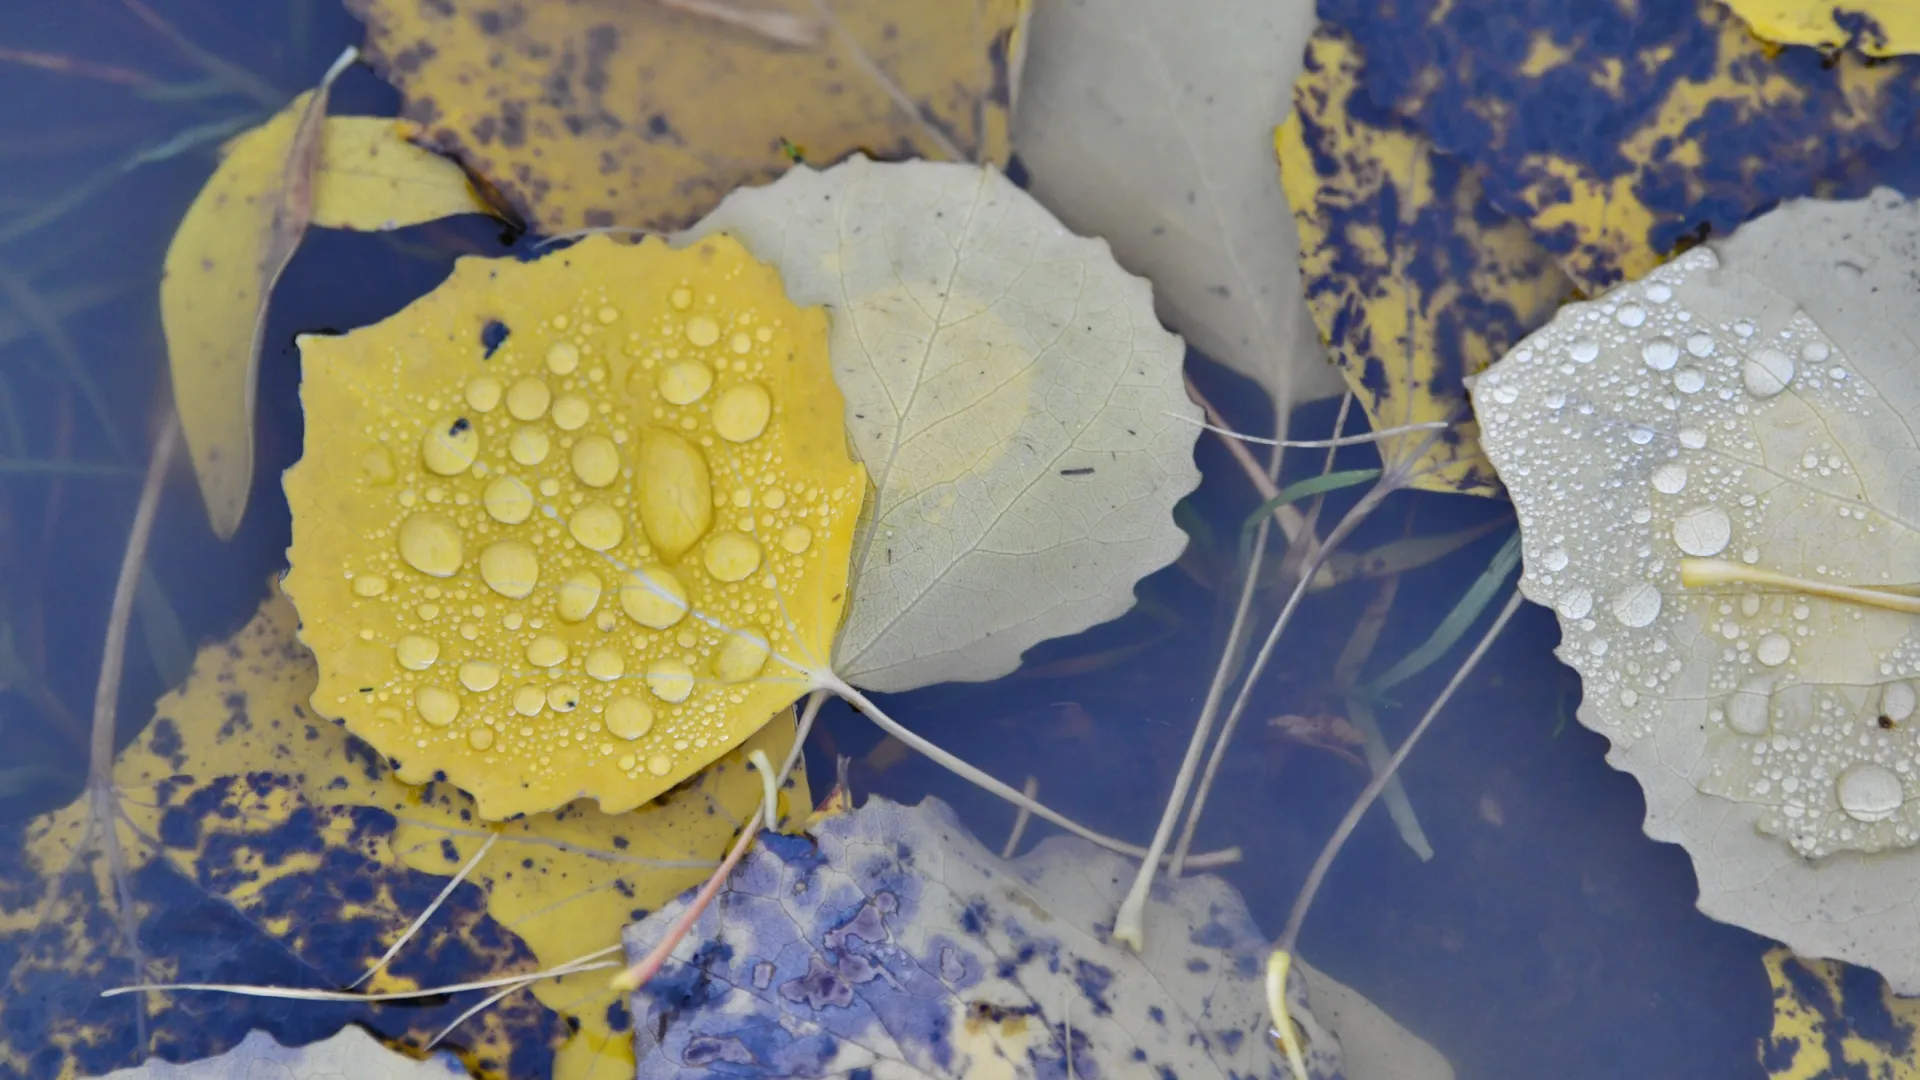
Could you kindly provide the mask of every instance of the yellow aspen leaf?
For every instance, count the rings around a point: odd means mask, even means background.
[[[1916,1037],[1920,1035],[1920,1001],[1892,994],[1882,978],[1869,970],[1830,960],[1799,957],[1784,947],[1775,946],[1762,957],[1774,997],[1772,1033],[1759,1045],[1759,1063],[1771,1080],[1815,1080],[1843,1076],[1873,1077],[1877,1080],[1920,1080],[1920,1049],[1916,1049]]]
[[[347,6],[368,25],[368,59],[405,95],[404,115],[423,124],[426,144],[458,156],[540,231],[551,233],[610,225],[668,229],[690,224],[736,187],[767,182],[785,172],[796,154],[826,164],[856,152],[1005,164],[1026,0],[814,0],[774,6],[754,0],[619,0],[615,2],[526,4],[504,0],[350,0]]]
[[[1749,25],[1756,36],[1778,44],[1815,46],[1827,49],[1853,48],[1869,56],[1880,57],[1920,52],[1920,9],[1909,0],[1853,0],[1840,4],[1818,0],[1727,0],[1727,6]]]
[[[484,994],[466,994],[442,1004],[316,1005],[202,993],[146,995],[151,1041],[138,1046],[128,998],[99,999],[100,990],[145,981],[270,984],[337,989],[358,979],[393,944],[490,834],[474,821],[470,799],[442,783],[418,789],[394,780],[377,753],[307,707],[317,679],[313,658],[294,637],[298,619],[290,603],[275,594],[234,638],[202,651],[190,681],[158,703],[156,718],[116,761],[114,777],[128,892],[148,950],[141,970],[120,933],[120,894],[100,842],[105,825],[84,799],[31,822],[0,863],[0,956],[9,958],[0,999],[0,1032],[31,1032],[31,1046],[0,1041],[0,1068],[38,1075],[55,1054],[60,1075],[97,1075],[156,1053],[174,1061],[222,1053],[255,1028],[270,1027],[290,1044],[311,1043],[354,1021],[417,1051]],[[498,829],[494,845],[421,929],[362,990],[393,992],[541,970],[618,944],[620,927],[702,880],[761,797],[761,782],[744,761],[757,748],[780,760],[792,744],[793,724],[783,718],[668,798],[616,819],[584,805],[522,818]],[[537,984],[466,1021],[447,1040],[478,1077],[607,1080],[632,1075],[634,1064],[623,1004],[597,971]],[[796,812],[808,805],[804,777],[796,776],[783,801]]]
[[[309,224],[366,231],[393,229],[465,212],[489,212],[456,164],[410,145],[394,120],[374,117],[325,118],[325,88],[300,95],[270,121],[231,140],[220,163],[182,219],[166,254],[160,298],[174,397],[213,531],[225,539],[237,529],[249,497],[253,467],[252,426],[260,339],[273,286]]]
[[[295,522],[286,586],[322,672],[314,704],[396,761],[403,781],[444,777],[471,794],[487,819],[547,810],[586,796],[614,814],[653,799],[740,743],[808,689],[826,662],[846,598],[850,549],[867,476],[848,456],[841,398],[828,363],[825,313],[789,302],[777,274],[723,236],[675,252],[655,238],[634,246],[595,236],[535,261],[463,259],[442,287],[386,321],[339,337],[302,337],[306,453],[284,479]]]
[[[1500,490],[1468,416],[1463,379],[1492,363],[1513,343],[1551,316],[1572,285],[1523,225],[1502,219],[1486,205],[1479,181],[1417,134],[1370,107],[1358,81],[1361,59],[1344,32],[1323,27],[1310,39],[1304,75],[1295,88],[1295,112],[1275,133],[1282,185],[1299,229],[1307,304],[1336,361],[1376,430],[1441,420],[1454,422],[1437,436],[1424,430],[1383,439],[1378,446],[1385,463],[1412,470],[1414,488],[1488,495]]]

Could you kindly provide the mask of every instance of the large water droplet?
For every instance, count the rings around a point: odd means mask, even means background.
[[[1770,633],[1762,636],[1755,648],[1755,656],[1763,664],[1770,667],[1778,666],[1791,657],[1792,645],[1788,638],[1778,633]]]
[[[1754,682],[1743,686],[1733,692],[1725,702],[1724,709],[1728,724],[1733,730],[1743,735],[1756,736],[1765,734],[1770,728],[1770,684],[1765,682]]]
[[[1598,343],[1590,339],[1583,338],[1576,341],[1569,347],[1569,355],[1577,363],[1589,363],[1598,357],[1599,349]]]
[[[1742,367],[1742,377],[1748,392],[1757,398],[1769,398],[1783,391],[1791,382],[1795,374],[1795,365],[1793,359],[1783,351],[1771,348],[1762,348],[1746,359]]]
[[[1880,712],[1889,719],[1898,722],[1907,720],[1915,711],[1917,702],[1915,689],[1912,683],[1905,681],[1900,681],[1887,684],[1882,690]]]
[[[1688,352],[1695,357],[1704,358],[1712,355],[1715,350],[1715,341],[1710,335],[1703,333],[1695,333],[1688,337],[1685,344]]]
[[[1841,774],[1836,784],[1837,797],[1843,810],[1856,820],[1869,823],[1887,820],[1898,811],[1904,799],[1901,783],[1898,777],[1888,769],[1870,762],[1863,762],[1851,766]]]
[[[1680,444],[1683,448],[1696,450],[1705,448],[1708,440],[1705,432],[1698,428],[1686,427],[1679,431],[1677,437]]]
[[[1688,479],[1688,470],[1684,465],[1670,462],[1659,466],[1653,471],[1650,477],[1651,486],[1657,491],[1667,495],[1677,494],[1685,489]]]
[[[1563,548],[1553,548],[1542,557],[1542,565],[1548,572],[1557,572],[1566,568],[1570,560],[1568,552]]]
[[[1565,618],[1575,620],[1583,618],[1592,610],[1593,598],[1591,592],[1584,588],[1575,588],[1562,596],[1557,605],[1557,612]]]
[[[1650,625],[1659,615],[1662,605],[1662,595],[1656,587],[1646,581],[1631,586],[1615,598],[1612,606],[1613,614],[1622,625],[1632,628],[1640,628]]]
[[[1675,388],[1684,394],[1694,394],[1704,389],[1706,382],[1705,374],[1698,367],[1688,366],[1675,372],[1671,379]]]
[[[1636,328],[1644,324],[1646,317],[1646,309],[1634,304],[1627,304],[1619,309],[1615,317],[1620,325],[1630,328]]]
[[[1670,339],[1661,337],[1646,343],[1642,349],[1642,357],[1647,366],[1658,371],[1666,371],[1674,367],[1680,355],[1678,346]]]
[[[1719,554],[1730,541],[1731,521],[1725,512],[1713,505],[1690,509],[1675,520],[1672,532],[1674,541],[1685,554],[1697,557],[1708,557]]]

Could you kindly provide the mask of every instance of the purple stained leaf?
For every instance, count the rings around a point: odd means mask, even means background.
[[[1074,838],[1051,838],[1020,859],[1003,861],[980,845],[941,801],[930,798],[911,808],[875,797],[859,810],[828,819],[806,837],[763,837],[652,982],[632,999],[640,1080],[691,1080],[695,1077],[842,1078],[869,1075],[1050,1080],[1177,1076],[1185,1080],[1292,1080],[1285,1061],[1270,1045],[1263,984],[1267,945],[1236,892],[1216,877],[1195,876],[1155,886],[1145,956],[1108,942],[1112,913],[1134,870],[1130,861]],[[1312,1080],[1340,1077],[1339,1042],[1310,1015],[1299,979],[1289,993],[1294,1014],[1309,1039]],[[683,909],[686,895],[626,930],[629,955],[644,956]]]

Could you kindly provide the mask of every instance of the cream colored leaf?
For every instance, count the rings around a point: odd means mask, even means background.
[[[1175,559],[1186,542],[1170,511],[1199,481],[1192,455],[1198,411],[1182,389],[1182,341],[1158,325],[1147,284],[1114,264],[1104,243],[1075,236],[994,168],[919,162],[882,165],[857,157],[822,173],[798,167],[772,186],[735,192],[689,235],[728,231],[780,270],[794,302],[829,308],[832,367],[847,401],[848,432],[877,489],[854,549],[853,601],[833,654],[833,670],[854,685],[891,692],[948,680],[987,680],[1013,671],[1029,646],[1115,617],[1131,607],[1134,582]]]
[[[176,1065],[155,1058],[138,1067],[113,1071],[102,1080],[463,1080],[469,1074],[451,1054],[440,1054],[422,1062],[384,1047],[363,1029],[349,1025],[327,1040],[303,1047],[284,1047],[265,1031],[252,1031],[240,1045],[224,1054]]]
[[[1315,19],[1312,0],[1198,0],[1174,4],[1144,0],[1052,0],[1035,5],[1014,129],[1015,151],[1029,172],[1031,192],[1073,230],[1107,238],[1123,266],[1152,280],[1161,315],[1201,351],[1263,385],[1281,406],[1344,391],[1304,304],[1295,224],[1279,188],[1272,133],[1291,110],[1291,93]]]
[[[1516,502],[1524,538],[1525,595],[1558,611],[1564,637],[1558,653],[1583,675],[1582,722],[1611,739],[1610,762],[1636,775],[1647,793],[1647,833],[1685,846],[1694,861],[1706,914],[1781,940],[1803,955],[1839,958],[1879,969],[1901,993],[1920,992],[1920,769],[1920,718],[1915,708],[1920,646],[1912,584],[1920,579],[1920,311],[1913,283],[1920,270],[1920,207],[1885,191],[1859,202],[1796,201],[1594,302],[1571,305],[1484,375],[1473,392],[1486,449]]]

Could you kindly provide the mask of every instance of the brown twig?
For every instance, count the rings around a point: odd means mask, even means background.
[[[56,73],[141,88],[150,88],[160,84],[158,80],[139,71],[105,63],[80,59],[63,55],[0,46],[0,61]]]

